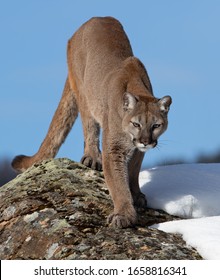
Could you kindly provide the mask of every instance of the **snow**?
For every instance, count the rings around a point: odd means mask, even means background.
[[[178,216],[182,218],[181,220],[163,223],[151,226],[167,232],[181,234],[187,244],[197,249],[197,250],[203,258],[212,260],[216,259],[220,260],[220,164],[183,164],[179,165],[174,165],[158,167],[140,172],[139,180],[142,192],[147,196],[148,206],[155,209],[161,209],[170,214]]]
[[[172,233],[177,233],[181,234],[186,243],[193,247],[197,249],[197,250],[204,259],[219,260],[220,258],[220,216],[216,216],[212,217],[207,217],[195,219],[183,220],[163,223],[153,226],[160,230]]]

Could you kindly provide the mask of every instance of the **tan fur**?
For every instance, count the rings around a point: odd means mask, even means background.
[[[172,99],[168,96],[158,99],[154,97],[148,75],[142,63],[134,56],[128,39],[121,25],[116,19],[109,17],[103,18],[93,18],[80,27],[69,41],[67,53],[68,59],[68,76],[62,97],[47,134],[37,153],[33,157],[19,156],[12,161],[13,168],[22,172],[34,163],[44,159],[54,157],[64,141],[76,118],[79,110],[83,125],[85,146],[84,155],[81,162],[87,166],[99,170],[103,167],[105,179],[114,203],[114,211],[108,220],[115,227],[125,227],[133,225],[136,220],[136,212],[134,206],[138,208],[146,207],[146,197],[140,192],[138,177],[145,150],[156,147],[158,137],[167,129],[167,115]],[[102,157],[99,147],[99,134],[100,126],[103,130],[102,149]]]

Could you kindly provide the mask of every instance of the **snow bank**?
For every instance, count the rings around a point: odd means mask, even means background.
[[[220,216],[215,216],[213,217],[209,217],[196,219],[184,220],[169,222],[159,224],[153,226],[153,227],[166,232],[182,234],[183,239],[191,246],[197,249],[197,250],[204,259],[220,260]]]
[[[191,246],[195,247],[204,259],[220,259],[220,164],[184,164],[182,165],[177,165],[158,167],[149,170],[141,171],[139,179],[142,191],[147,196],[149,208],[162,209],[170,214],[179,216],[183,218],[187,218],[187,220],[183,220],[163,223],[152,226],[167,232],[178,233],[183,235],[183,239]]]
[[[220,215],[220,164],[184,164],[180,165],[175,165],[159,167],[140,172],[140,183],[142,191],[148,198],[149,207],[162,209],[171,214],[186,218],[195,218],[209,216]]]

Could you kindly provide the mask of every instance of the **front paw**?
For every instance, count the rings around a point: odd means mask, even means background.
[[[121,214],[119,213],[113,213],[110,215],[108,217],[107,221],[110,225],[111,226],[115,228],[125,228],[134,226],[136,221],[136,214],[135,209],[132,214],[128,213]]]
[[[134,195],[133,193],[132,197],[133,196],[134,205],[137,209],[138,211],[145,210],[147,207],[147,200],[144,194],[140,192],[138,194]]]
[[[80,162],[86,166],[93,169],[94,170],[102,171],[102,163],[100,159],[99,160],[99,156],[98,158],[94,158],[90,156],[85,154],[82,158]]]

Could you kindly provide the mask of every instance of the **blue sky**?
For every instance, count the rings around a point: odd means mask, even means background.
[[[168,94],[172,96],[173,102],[169,115],[169,127],[167,131],[161,138],[159,149],[152,150],[145,155],[144,165],[152,166],[158,162],[181,157],[191,162],[199,153],[212,153],[220,149],[220,135],[218,122],[220,118],[220,88],[219,84],[220,76],[220,0],[187,0],[183,1],[169,0],[158,0],[154,1],[142,0],[131,1],[119,0],[104,1],[98,0],[82,0],[78,1],[68,0],[61,1],[51,0],[40,0],[36,1],[24,0],[16,0],[1,1],[0,8],[0,34],[1,38],[0,53],[0,157],[12,157],[18,154],[32,155],[37,151],[46,133],[55,110],[60,99],[67,74],[66,55],[66,45],[67,41],[79,26],[93,16],[103,16],[110,15],[115,17],[121,21],[132,45],[134,53],[146,66],[153,86],[155,97],[161,97]],[[76,124],[58,153],[58,157],[67,157],[79,161],[83,153],[83,136],[79,118]]]

